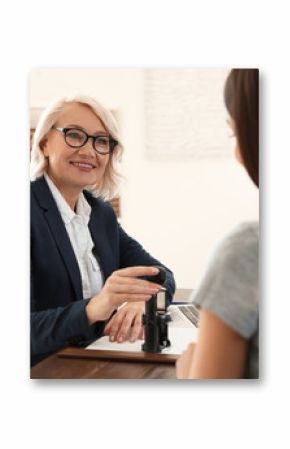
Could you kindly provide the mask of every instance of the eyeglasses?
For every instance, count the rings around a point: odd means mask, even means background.
[[[93,144],[94,150],[98,153],[104,155],[108,154],[113,152],[114,148],[118,145],[118,141],[114,139],[110,136],[105,136],[101,135],[93,136],[89,135],[83,130],[76,128],[62,128],[53,126],[52,129],[56,130],[63,133],[65,141],[70,147],[75,148],[79,148],[84,146],[91,137]]]

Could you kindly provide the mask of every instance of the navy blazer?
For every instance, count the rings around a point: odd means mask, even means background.
[[[45,179],[42,177],[31,183],[31,364],[33,365],[42,359],[68,345],[75,345],[84,346],[102,335],[106,323],[102,320],[91,326],[88,325],[85,308],[90,298],[83,298],[81,277],[78,264],[64,224],[56,204]],[[93,251],[102,271],[104,282],[116,270],[127,267],[141,265],[145,266],[162,265],[159,261],[146,252],[138,242],[127,235],[118,222],[110,204],[84,190],[84,194],[92,209],[89,224],[90,233],[95,246]],[[166,282],[168,302],[172,298],[175,288],[175,284],[172,272],[165,267],[167,275]]]

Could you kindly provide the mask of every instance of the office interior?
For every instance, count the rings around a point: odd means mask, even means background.
[[[229,68],[151,68],[38,68],[31,71],[29,80],[31,129],[35,128],[39,115],[49,102],[58,97],[79,93],[92,96],[113,112],[119,124],[125,149],[119,168],[123,178],[113,204],[124,229],[158,259],[163,261],[174,273],[178,288],[196,289],[208,262],[209,256],[218,241],[238,223],[258,219],[259,207],[258,191],[249,181],[244,169],[234,159],[234,141],[227,123],[227,114],[223,101],[223,87]]]

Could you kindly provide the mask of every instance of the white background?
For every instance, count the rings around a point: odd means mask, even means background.
[[[1,221],[2,283],[1,306],[1,397],[2,419],[1,446],[6,448],[23,447],[35,448],[100,446],[117,447],[191,447],[246,448],[270,446],[285,447],[289,444],[288,422],[289,418],[289,290],[288,233],[290,228],[288,208],[289,173],[289,31],[287,2],[277,1],[271,7],[265,2],[242,1],[199,2],[187,1],[121,1],[83,2],[10,2],[1,12],[1,131],[2,143],[1,172],[2,210]],[[260,382],[220,382],[118,381],[29,381],[28,347],[29,343],[29,217],[28,148],[29,144],[28,79],[30,69],[34,67],[73,67],[79,66],[135,67],[140,66],[258,66],[262,72],[261,127],[261,218],[262,222],[261,269],[262,300],[261,305],[261,369],[263,376]]]

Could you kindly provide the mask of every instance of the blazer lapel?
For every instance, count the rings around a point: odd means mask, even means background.
[[[44,214],[62,258],[67,269],[68,275],[72,283],[77,299],[83,299],[81,276],[77,260],[75,255],[67,232],[59,212],[44,178],[43,177],[32,183],[32,188],[38,199],[38,201],[44,212]]]
[[[101,205],[96,202],[92,203],[88,194],[84,191],[86,198],[92,207],[89,225],[90,232],[95,245],[93,252],[99,264],[103,274],[103,281],[105,282],[107,278],[111,275],[111,273],[117,269],[116,255],[112,254],[112,250],[108,242],[107,225],[108,227],[109,223],[105,223],[103,215],[100,209]]]
[[[96,212],[95,208],[92,208],[91,215],[89,223],[89,227],[90,231],[94,244],[93,253],[98,262],[102,272],[103,276],[103,282],[105,282],[108,276],[112,273],[108,266],[108,255],[105,246],[105,241],[106,241],[102,224],[100,221],[100,218]]]

